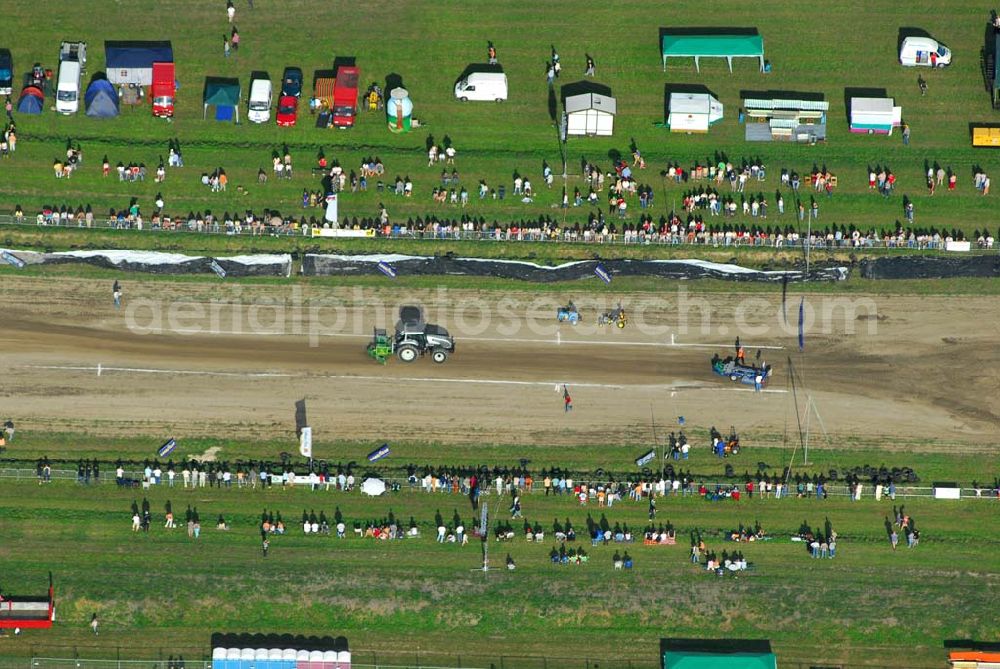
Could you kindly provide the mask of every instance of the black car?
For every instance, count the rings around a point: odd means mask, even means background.
[[[13,66],[11,52],[7,49],[0,49],[0,95],[11,95],[13,91]]]
[[[301,69],[297,67],[286,67],[282,75],[281,96],[291,96],[298,97],[301,95],[303,84],[303,74]]]

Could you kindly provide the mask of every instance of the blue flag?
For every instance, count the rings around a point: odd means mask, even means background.
[[[799,347],[800,351],[804,351],[804,297],[802,297],[800,302],[799,311],[798,337]]]
[[[376,267],[385,275],[390,278],[396,278],[397,274],[397,270],[389,263],[384,261],[379,261]]]
[[[5,250],[0,253],[0,256],[4,261],[13,266],[19,269],[23,269],[26,264],[24,261]]]
[[[164,457],[171,453],[176,447],[176,443],[175,439],[171,438],[162,445],[158,449],[157,453],[160,458]]]
[[[368,454],[367,458],[370,462],[374,462],[385,457],[389,455],[390,449],[387,443],[382,445],[378,448]]]
[[[678,424],[682,426],[685,425],[685,417],[683,416],[678,416]]]
[[[603,265],[599,263],[594,269],[594,273],[603,281],[607,284],[610,284],[612,280],[612,276],[608,271]]]

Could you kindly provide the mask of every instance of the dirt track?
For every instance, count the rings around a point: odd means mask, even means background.
[[[795,328],[798,298],[788,301],[789,328],[782,325],[779,293],[743,308],[735,295],[633,295],[624,300],[633,321],[622,331],[593,326],[597,296],[572,295],[588,318],[578,327],[554,325],[556,300],[525,294],[459,292],[394,295],[373,291],[216,286],[211,284],[148,282],[128,277],[125,310],[113,310],[107,281],[13,278],[0,285],[3,410],[24,428],[81,429],[98,434],[288,435],[293,425],[293,401],[305,398],[317,438],[429,440],[523,444],[617,443],[648,438],[651,403],[661,421],[683,414],[691,425],[736,425],[745,431],[774,435],[795,427],[786,360],[790,354],[832,437],[861,436],[943,440],[966,449],[990,449],[1000,417],[1000,375],[984,360],[998,349],[1000,317],[998,298],[870,297],[845,316],[841,308],[809,325],[805,355],[798,355]],[[366,358],[363,347],[374,323],[389,321],[396,305],[415,298],[426,304],[430,320],[443,322],[457,337],[457,354],[445,364],[389,362],[384,368]],[[740,332],[752,359],[758,345],[778,347],[761,353],[776,369],[768,391],[761,396],[711,374],[708,361],[714,351],[726,355]],[[707,300],[710,321],[703,329],[699,309],[688,308],[688,331],[681,330],[685,301]],[[180,335],[170,325],[168,297],[185,303]],[[555,384],[568,383],[576,410],[566,415]],[[162,313],[160,333],[144,334],[153,324],[153,306],[145,300],[156,300]],[[807,306],[821,315],[826,297],[807,298]],[[249,305],[251,301],[281,304],[283,312]],[[321,330],[310,347],[310,324],[322,321]],[[244,300],[243,304],[210,305],[209,300]],[[261,322],[253,335],[252,316]]]

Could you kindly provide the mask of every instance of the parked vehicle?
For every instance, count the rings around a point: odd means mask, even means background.
[[[281,96],[289,96],[300,97],[303,85],[303,74],[301,69],[297,67],[286,67],[282,76]]]
[[[295,126],[297,121],[298,103],[298,98],[291,95],[283,95],[279,100],[276,117],[277,125],[283,127],[290,127]]]
[[[412,362],[422,355],[429,354],[434,362],[440,364],[446,361],[455,348],[454,340],[445,328],[438,325],[425,323],[421,308],[414,306],[402,306],[399,312],[399,320],[396,325],[395,334],[390,337],[384,329],[375,329],[371,340],[366,349],[370,357],[384,364],[393,353],[403,362]]]
[[[333,96],[332,123],[335,128],[349,128],[354,125],[357,112],[357,104],[360,72],[358,67],[341,65],[337,71]]]
[[[174,116],[175,92],[175,67],[173,62],[158,62],[153,64],[152,71],[153,75],[150,94],[152,101],[152,111],[154,116],[167,118]]]
[[[272,102],[273,91],[272,82],[267,78],[263,76],[256,76],[251,80],[248,104],[248,119],[254,123],[265,123],[269,121]]]
[[[0,49],[0,95],[11,95],[13,91],[13,64],[11,52],[7,49]]]
[[[57,76],[56,97],[56,112],[63,114],[75,114],[79,111],[81,92],[81,80],[86,62],[86,42],[72,42],[62,41],[60,47],[60,64]]]
[[[952,53],[950,49],[929,37],[910,36],[904,39],[900,49],[899,59],[901,64],[905,66],[944,67],[951,64]]]
[[[57,81],[56,98],[56,112],[69,115],[77,113],[79,108],[81,77],[81,66],[79,62],[68,60],[60,63]]]
[[[456,84],[454,89],[455,97],[462,101],[492,101],[501,102],[506,100],[508,96],[508,87],[506,74],[502,72],[472,72]]]

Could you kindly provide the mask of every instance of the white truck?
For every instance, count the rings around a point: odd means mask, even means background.
[[[952,56],[950,49],[929,37],[911,36],[905,38],[902,43],[899,56],[900,63],[905,66],[944,67],[950,65]]]
[[[508,94],[507,78],[505,72],[472,72],[457,82],[454,89],[455,97],[462,101],[490,101],[501,102],[507,100]]]

